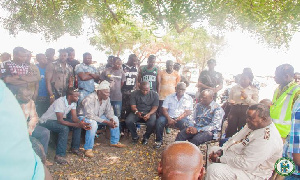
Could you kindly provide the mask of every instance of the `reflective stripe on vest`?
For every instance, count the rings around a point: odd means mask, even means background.
[[[274,123],[284,125],[291,125],[291,121],[290,120],[288,121],[284,121],[288,108],[288,106],[294,91],[298,88],[300,87],[300,86],[296,85],[293,89],[289,90],[291,91],[287,93],[287,97],[286,97],[281,109],[280,115],[279,119],[272,119]]]

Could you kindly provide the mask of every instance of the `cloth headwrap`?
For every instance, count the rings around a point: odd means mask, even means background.
[[[106,89],[110,89],[110,83],[107,81],[105,80],[103,81],[99,84],[95,85],[95,90],[101,90]]]

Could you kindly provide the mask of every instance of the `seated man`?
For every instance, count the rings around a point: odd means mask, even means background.
[[[60,164],[65,164],[69,162],[65,158],[66,154],[67,144],[70,127],[74,128],[73,129],[71,149],[72,153],[76,154],[80,156],[83,154],[79,150],[80,143],[81,129],[83,127],[86,131],[90,129],[90,124],[84,122],[84,120],[80,121],[77,116],[76,111],[76,103],[79,97],[79,92],[73,88],[69,88],[66,93],[66,96],[61,97],[54,101],[54,102],[42,116],[40,120],[41,125],[54,132],[58,134],[58,140],[57,144],[56,151],[55,161]],[[72,116],[72,121],[69,119],[64,119],[70,111]]]
[[[275,162],[281,157],[283,144],[280,134],[271,120],[269,107],[262,104],[256,104],[249,107],[247,111],[246,126],[238,132],[225,143],[222,148],[216,147],[212,147],[213,152],[209,156],[210,161],[215,162],[209,166],[207,172],[207,179],[210,180],[233,179],[241,179],[245,180],[249,179],[268,179],[271,177]]]
[[[28,122],[27,123],[28,131],[29,135],[39,140],[39,143],[41,143],[43,147],[43,152],[39,154],[37,153],[38,155],[43,154],[43,157],[39,156],[44,162],[45,160],[45,154],[47,154],[49,139],[50,141],[50,132],[48,129],[38,125],[38,116],[36,110],[34,101],[31,99],[33,95],[33,93],[27,88],[20,88],[17,93],[16,97],[21,106],[22,109],[25,116],[25,118]],[[33,145],[35,141],[32,141]],[[49,161],[48,164],[46,165],[50,165]],[[34,145],[37,146],[39,145]]]
[[[110,133],[111,137],[110,142],[110,146],[117,147],[121,148],[126,146],[119,142],[120,138],[119,119],[115,116],[111,105],[109,96],[110,94],[110,83],[106,81],[102,81],[100,84],[95,87],[96,92],[89,94],[82,102],[79,109],[79,114],[85,115],[85,122],[90,123],[92,128],[86,132],[84,150],[85,148],[85,155],[88,157],[94,157],[92,150],[93,148],[95,135],[99,125],[106,125],[110,127]]]
[[[201,152],[198,147],[191,143],[187,142],[176,142],[167,146],[165,150],[163,151],[160,163],[158,165],[158,173],[162,180],[181,179],[200,180],[204,174],[203,160],[203,156]]]
[[[194,144],[198,146],[199,145],[205,142],[213,139],[213,136],[217,134],[221,129],[221,125],[224,114],[225,114],[223,110],[220,105],[213,101],[214,93],[211,89],[206,89],[201,92],[200,97],[199,99],[200,103],[196,104],[195,111],[194,109],[193,119],[195,123],[184,129],[179,132],[175,140],[176,141],[183,141],[187,140]]]
[[[150,136],[154,130],[155,126],[156,116],[156,114],[155,114],[159,104],[159,99],[158,95],[155,91],[151,90],[150,91],[150,87],[149,82],[145,81],[144,81],[140,83],[140,85],[139,90],[135,90],[135,91],[131,93],[130,103],[132,112],[128,115],[125,121],[128,128],[130,132],[132,137],[133,143],[137,143],[139,138],[136,130],[136,126],[135,123],[139,121],[146,122],[147,127],[145,133],[143,137],[142,144],[146,145]]]
[[[170,127],[174,126],[180,129],[180,130],[184,129],[189,122],[187,117],[192,113],[193,107],[193,100],[190,96],[185,93],[186,88],[186,84],[182,82],[181,82],[179,83],[178,83],[175,89],[176,89],[176,93],[174,93],[166,97],[163,103],[162,108],[162,114],[158,119],[156,123],[156,140],[154,148],[158,149],[159,148],[160,148],[162,144],[164,127],[168,124]]]
[[[8,88],[7,88],[2,80],[0,80],[0,112],[1,116],[0,137],[1,146],[0,151],[1,156],[0,159],[0,179],[30,179],[35,180],[46,179],[52,179],[52,178],[48,170],[42,163],[39,157],[35,153],[31,146],[31,144],[28,135],[28,131],[24,114],[21,109],[16,99]]]

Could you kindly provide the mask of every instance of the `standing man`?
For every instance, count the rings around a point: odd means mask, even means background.
[[[55,61],[54,57],[55,53],[55,49],[51,48],[50,48],[46,49],[46,50],[45,54],[47,59],[48,64],[50,64],[54,62]]]
[[[156,58],[154,55],[150,55],[148,58],[147,65],[145,66],[140,67],[138,75],[138,82],[141,83],[142,81],[146,81],[149,82],[150,86],[150,90],[152,90],[156,92],[159,92],[159,80],[158,76],[159,72],[159,68],[156,66],[155,65]]]
[[[67,47],[69,48],[66,48],[68,55],[67,62],[71,67],[72,65],[73,70],[75,69],[76,65],[80,64],[80,63],[79,61],[75,59],[75,50],[71,47]]]
[[[283,157],[287,157],[293,160],[294,161],[296,166],[293,174],[287,177],[285,177],[285,180],[291,180],[300,179],[300,132],[299,134],[300,126],[300,98],[298,98],[293,107],[292,113],[291,126],[291,130],[286,142],[284,146],[283,155]]]
[[[294,80],[294,67],[289,64],[284,64],[277,67],[275,73],[275,80],[277,84],[279,84],[278,88],[276,89],[273,97],[272,104],[270,110],[270,115],[282,138],[285,139],[289,133],[291,128],[291,117],[292,113],[291,110],[295,102],[298,98],[300,93],[300,87]]]
[[[189,82],[187,78],[185,76],[181,75],[180,76],[180,80],[181,78],[180,82],[184,82],[186,85],[187,88],[189,86]],[[175,63],[173,67],[173,69],[179,73],[181,66],[181,64],[179,63]]]
[[[214,69],[216,65],[216,60],[212,59],[211,59],[207,61],[208,69],[209,70],[203,70],[200,74],[198,81],[199,92],[201,93],[204,89],[209,89],[213,90],[214,94],[214,100],[216,101],[217,96],[217,92],[221,90],[223,87],[223,78],[221,73],[215,71]]]
[[[163,139],[163,131],[165,126],[167,125],[171,127],[176,127],[180,129],[181,130],[185,128],[185,126],[189,124],[188,116],[192,114],[193,106],[193,100],[189,95],[185,93],[186,88],[186,84],[182,82],[181,82],[177,84],[176,89],[176,93],[170,94],[172,95],[167,96],[163,103],[162,108],[162,113],[158,119],[157,118],[156,127],[156,141],[154,147],[155,148],[157,149],[161,147]]]
[[[7,86],[12,92],[15,95],[20,87],[28,87],[28,84],[37,82],[39,79],[39,77],[37,77],[30,73],[30,68],[28,64],[26,64],[27,54],[27,50],[22,47],[15,47],[13,51],[13,60],[6,63],[5,63],[4,67],[5,71],[2,75],[2,77]]]
[[[36,57],[37,62],[38,60],[38,64],[36,65],[39,70],[41,79],[39,82],[38,89],[38,94],[36,98],[36,110],[39,116],[40,116],[46,112],[50,105],[49,97],[47,89],[45,76],[46,72],[46,67],[48,63],[45,54],[37,54]]]
[[[72,67],[68,64],[66,63],[68,56],[67,50],[66,49],[62,49],[60,50],[59,51],[59,59],[55,62],[51,64],[47,65],[46,72],[46,84],[48,93],[50,97],[50,104],[52,104],[53,103],[55,99],[57,99],[66,95],[66,90],[67,92],[68,87],[73,87],[73,71]]]
[[[216,103],[213,99],[214,93],[211,89],[206,89],[201,92],[200,97],[200,103],[197,104],[195,108],[193,116],[193,121],[194,119],[195,123],[184,129],[179,132],[175,140],[176,141],[184,141],[188,140],[189,141],[197,146],[205,142],[213,139],[214,134],[216,134],[221,130],[222,120],[225,113],[224,112],[220,105]]]
[[[5,63],[11,60],[11,55],[9,53],[5,52],[1,54],[0,59],[0,80],[2,75],[5,71],[4,66]]]
[[[178,82],[179,84],[180,80],[180,77],[176,70],[175,72],[173,69],[173,61],[169,60],[167,61],[166,62],[166,70],[160,71],[158,78],[159,78],[160,85],[158,89],[159,99],[159,114],[161,114],[161,107],[165,98],[169,95],[175,92],[175,88]]]
[[[124,123],[125,120],[128,115],[131,111],[130,104],[130,95],[132,91],[136,89],[137,84],[137,80],[138,72],[136,65],[137,67],[138,60],[137,56],[135,54],[131,54],[128,59],[127,63],[122,65],[123,70],[125,74],[126,80],[121,90],[122,92],[122,105],[121,118],[120,123]]]
[[[40,79],[41,81],[39,69],[35,64],[31,63],[31,61],[32,53],[28,50],[26,50],[26,53],[27,55],[25,63],[30,66],[29,73],[33,76],[37,78],[38,79],[34,82],[32,82],[28,83],[28,88],[33,92],[34,92],[32,99],[35,101],[38,95],[39,83]]]
[[[83,63],[80,64],[75,67],[75,73],[78,77],[78,79],[79,97],[78,104],[80,104],[83,99],[88,95],[94,92],[94,83],[98,81],[99,81],[99,75],[96,68],[90,64],[92,64],[92,55],[89,53],[87,52],[83,54]]]
[[[68,135],[71,127],[73,130],[71,148],[72,153],[76,154],[79,156],[83,155],[79,150],[80,143],[81,129],[82,128],[86,130],[90,130],[90,124],[84,122],[84,120],[80,121],[77,116],[76,111],[76,104],[79,98],[79,94],[75,88],[69,88],[66,93],[66,96],[61,97],[54,101],[46,112],[42,116],[40,119],[41,126],[45,127],[51,131],[58,133],[58,139],[56,148],[56,152],[55,161],[60,164],[67,164],[68,162],[66,158],[65,159],[68,139]],[[66,115],[71,111],[72,119],[66,119]]]
[[[109,94],[110,96],[110,83],[106,81],[102,81],[99,85],[96,86],[96,92],[89,94],[84,100],[83,98],[82,104],[80,108],[85,117],[85,122],[90,123],[91,125],[91,129],[86,131],[84,150],[85,148],[85,155],[88,157],[95,157],[92,150],[93,148],[95,135],[99,125],[104,125],[110,127],[110,146],[115,147],[122,148],[126,146],[119,142],[120,138],[119,120],[114,114],[110,101]]]
[[[113,60],[113,67],[108,68],[103,71],[100,76],[101,81],[102,80],[106,80],[110,81],[110,101],[112,106],[114,110],[114,113],[119,119],[121,115],[122,101],[122,94],[121,89],[126,79],[125,74],[121,68],[122,66],[122,62],[120,58],[116,57],[114,57]]]
[[[154,130],[155,129],[156,115],[157,114],[155,114],[159,104],[159,99],[158,94],[154,91],[150,90],[150,86],[148,81],[144,81],[140,83],[140,85],[139,90],[135,90],[135,91],[131,93],[130,103],[132,112],[128,115],[125,121],[128,128],[131,134],[133,143],[137,143],[139,138],[138,134],[137,134],[135,122],[141,121],[146,122],[147,127],[145,133],[143,137],[142,144],[146,145],[150,136]]]

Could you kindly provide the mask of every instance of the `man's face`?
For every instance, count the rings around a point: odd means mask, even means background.
[[[27,52],[26,55],[27,55],[26,58],[25,62],[29,64],[30,64],[31,59],[32,55],[31,52]]]
[[[84,63],[88,65],[90,65],[92,62],[92,55],[86,55],[83,60]]]
[[[149,84],[145,85],[144,85],[140,87],[140,89],[143,95],[147,95],[149,93],[150,89],[150,88]]]
[[[113,65],[113,58],[109,58],[107,61],[107,64],[112,67]]]
[[[176,89],[176,95],[180,97],[182,97],[184,94],[186,90],[186,87],[182,85],[181,86],[177,86]]]
[[[108,89],[102,89],[104,90],[99,90],[97,91],[98,95],[102,98],[101,99],[105,100],[108,99],[109,95],[110,97],[110,90]]]
[[[61,62],[66,62],[66,61],[68,57],[68,53],[66,52],[62,52],[59,54],[59,58]]]
[[[121,60],[117,60],[113,65],[113,68],[116,69],[120,69],[122,65],[122,61]]]
[[[25,104],[29,102],[32,98],[33,94],[29,91],[25,90],[27,91],[20,92],[17,96],[18,101],[22,104]]]
[[[251,82],[249,78],[250,77],[248,77],[244,75],[242,75],[240,81],[239,81],[241,86],[244,87],[248,87],[249,86]]]
[[[296,83],[298,83],[300,86],[300,74],[295,74],[294,78]]]
[[[55,51],[47,51],[45,55],[46,55],[47,59],[51,60],[54,59]]]
[[[148,67],[152,68],[153,67],[154,67],[156,59],[151,59],[147,61],[148,65]]]
[[[23,52],[18,52],[17,55],[14,56],[14,60],[18,61],[22,63],[25,63],[27,58],[27,53]]]
[[[79,98],[79,92],[74,92],[71,96],[70,94],[70,98],[71,102],[77,102]]]
[[[133,58],[132,58],[131,62],[132,60],[132,66],[136,67],[138,63],[138,59],[135,57]]]
[[[167,71],[172,71],[174,63],[171,61],[170,61],[166,63],[166,67]]]
[[[173,69],[178,72],[180,70],[180,66],[176,65],[175,66],[174,64]]]
[[[213,101],[213,97],[210,95],[208,94],[210,93],[202,92],[200,96],[200,103],[205,106],[209,106],[209,104]]]
[[[248,110],[247,113],[247,117],[246,121],[248,125],[248,127],[252,130],[254,130],[262,128],[263,122],[263,118],[259,117],[256,111],[257,110]]]
[[[70,61],[74,60],[75,56],[75,51],[71,51],[73,52],[68,53],[68,58]]]
[[[211,63],[208,63],[208,68],[210,69],[214,69],[214,68],[216,65],[217,64],[213,62],[209,62]]]
[[[45,55],[40,55],[37,59],[37,61],[41,64],[47,64],[47,59]]]

